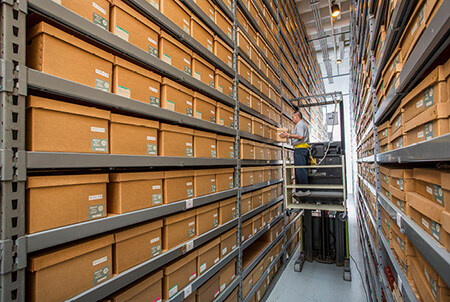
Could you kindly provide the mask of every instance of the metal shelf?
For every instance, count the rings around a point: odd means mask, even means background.
[[[185,253],[197,248],[203,244],[227,231],[238,224],[238,218],[233,220],[208,232],[193,239],[191,247],[191,241],[165,252],[158,256],[140,264],[128,270],[114,276],[110,279],[66,301],[84,301],[88,302],[100,300],[110,295],[120,289],[170,262],[184,255]]]
[[[28,5],[31,10],[36,11],[48,17],[81,34],[85,37],[98,43],[107,48],[111,51],[126,56],[143,64],[151,70],[180,82],[189,87],[199,91],[225,104],[234,106],[234,99],[221,93],[217,90],[207,85],[182,71],[144,51],[112,33],[100,27],[51,0],[29,0]],[[148,2],[144,0],[128,0],[146,15],[163,27],[175,34],[177,39],[188,45],[213,63],[227,73],[234,76],[234,72],[231,68],[216,57],[208,50],[161,13],[157,10]]]
[[[262,205],[246,213],[241,216],[241,222],[247,221],[247,220],[252,218],[265,210],[278,203],[284,199],[284,197],[283,196],[279,196],[268,203]]]
[[[277,146],[281,146],[281,143],[275,140],[274,140],[257,135],[249,133],[250,132],[242,131],[240,129],[239,133],[241,138],[249,139],[252,140],[263,143]]]
[[[379,31],[382,19],[382,17],[385,17],[386,2],[387,1],[384,0],[380,1],[382,2],[377,4],[377,10],[375,18],[375,22],[374,29],[370,37],[370,50],[374,50],[376,42],[378,38]]]
[[[252,108],[240,103],[239,106],[240,110],[241,110],[247,113],[264,121],[274,126],[278,127],[279,125],[278,123],[269,118],[264,115],[263,115]]]
[[[395,207],[383,194],[378,194],[378,201],[394,221],[396,221],[400,228],[404,229],[405,233],[408,238],[445,282],[448,285],[450,285],[450,274],[447,273],[450,271],[450,253],[447,252],[445,248],[434,239],[406,215]]]
[[[273,180],[259,183],[244,187],[241,188],[241,194],[242,194],[260,189],[271,186],[272,185],[280,183],[284,180],[283,179],[279,179],[277,180]]]
[[[371,279],[374,282],[369,284],[372,289],[374,286],[375,290],[370,294],[375,294],[377,298],[376,301],[381,301],[381,292],[380,294],[379,287],[375,285],[378,283],[377,274],[378,270],[373,261],[372,255],[370,255],[366,252],[370,249],[369,248],[366,240],[364,240],[364,244],[362,246],[363,254],[365,254],[365,257],[363,257],[365,262],[367,261],[367,265],[369,269],[370,273]]]
[[[27,235],[23,238],[26,240],[26,252],[29,253],[92,236],[119,229],[125,227],[134,225],[143,222],[188,210],[187,206],[192,200],[192,208],[196,208],[205,205],[237,195],[238,188],[229,190],[175,202],[145,209],[84,222]]]
[[[281,160],[259,160],[245,159],[241,159],[240,162],[241,162],[241,166],[261,166],[278,165],[282,165],[283,161]]]
[[[277,24],[278,24],[278,20],[277,13],[273,11],[272,6],[271,8],[270,4],[268,0],[263,0],[264,5],[265,3],[266,8],[272,16],[274,20],[276,23]]]
[[[365,179],[358,173],[359,178],[360,178],[369,189],[374,196],[378,195],[377,194],[375,187]]]
[[[237,166],[237,159],[231,159],[183,157],[155,156],[127,155],[99,154],[81,153],[45,152],[39,152],[27,151],[27,169],[50,169],[73,168],[108,168],[131,167],[180,167],[195,166],[199,167],[210,166]]]
[[[214,2],[229,19],[232,20],[234,19],[232,12],[228,6],[227,7],[223,0],[212,0],[212,2]]]
[[[358,159],[357,162],[360,163],[373,163],[375,158],[374,155],[370,155],[370,156],[365,157],[361,159]]]
[[[220,295],[212,302],[222,302],[226,300],[227,298],[239,284],[241,279],[239,275],[236,275],[235,280],[229,285],[228,285],[224,291],[220,293]]]
[[[372,235],[369,231],[369,229],[367,225],[365,220],[363,220],[362,223],[364,231],[367,235],[366,236],[368,239],[370,243],[370,245],[373,255],[375,255],[375,257],[378,257],[378,252],[377,252],[375,243],[374,239]],[[362,209],[361,207],[360,209],[361,213],[364,215],[365,215]],[[376,226],[375,229],[377,229]]]
[[[259,90],[248,81],[241,76],[242,75],[238,75],[238,79],[240,83],[244,84],[248,89],[252,90],[252,92],[256,94],[261,98],[263,99],[273,107],[280,112],[281,112],[281,107],[277,104],[275,103],[266,96]]]
[[[277,274],[275,277],[272,281],[269,287],[265,292],[264,296],[263,297],[261,300],[261,302],[263,302],[267,301],[270,295],[275,287],[277,283],[281,277],[287,265],[286,263],[283,263],[282,266],[277,273]]]
[[[390,114],[396,110],[403,96],[407,94],[421,79],[422,77],[434,63],[437,58],[445,51],[450,44],[450,39],[448,35],[450,31],[450,16],[448,13],[450,10],[450,1],[444,1],[439,8],[420,38],[403,66],[402,70],[399,75],[397,88],[393,87],[390,90],[375,115],[375,124],[380,125],[387,119]]]
[[[299,229],[295,231],[291,238],[289,238],[289,239],[285,245],[286,247],[290,246],[290,245],[298,234],[302,229],[302,227],[299,228]],[[304,214],[302,213],[297,217],[296,216],[295,221]],[[292,226],[290,223],[290,226],[285,228],[287,230]]]
[[[362,201],[363,207],[368,214],[373,227],[375,230],[377,227],[377,223],[375,222],[375,218],[373,216],[371,211],[370,210],[364,195],[362,193],[358,185],[357,186],[358,190]]]
[[[28,88],[36,91],[40,91],[52,94],[57,96],[68,97],[81,101],[87,104],[119,112],[123,112],[148,118],[169,122],[226,135],[233,136],[236,134],[236,130],[228,127],[210,122],[162,108],[124,97],[116,94],[107,92],[88,86],[54,76],[31,69],[28,69]]]
[[[259,238],[275,224],[281,220],[284,216],[284,213],[280,215],[272,221],[266,226],[264,227],[259,231],[251,237],[245,241],[241,243],[241,249],[243,250],[245,249],[253,243]],[[279,237],[283,236],[284,232],[284,229],[279,235]],[[244,277],[246,276],[244,273]]]
[[[449,146],[450,148],[450,134],[447,134],[425,141],[391,151],[377,154],[377,163],[400,163],[423,162],[450,161]]]

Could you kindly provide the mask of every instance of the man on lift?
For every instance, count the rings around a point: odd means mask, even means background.
[[[281,138],[290,138],[292,144],[295,148],[294,155],[294,162],[295,166],[306,166],[308,162],[309,156],[309,132],[308,127],[304,120],[303,121],[302,112],[296,111],[292,116],[293,121],[296,125],[292,134],[287,132],[282,132],[280,135]],[[295,174],[296,184],[308,184],[308,177],[306,168],[295,168]],[[299,197],[311,195],[309,190],[304,191],[298,190],[294,194],[294,196]]]

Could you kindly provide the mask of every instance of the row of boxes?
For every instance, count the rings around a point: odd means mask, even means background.
[[[247,88],[243,85],[239,83],[238,90],[238,98],[241,104],[245,105],[251,108],[257,112],[274,121],[279,122],[279,112],[269,103],[265,99],[261,98],[255,93]]]
[[[256,184],[273,180],[278,180],[282,178],[282,166],[267,166],[265,167],[245,167],[241,168],[241,187],[244,187]]]
[[[266,160],[282,160],[282,148],[272,145],[262,143],[258,143],[250,140],[242,139],[240,141],[240,155],[241,159]]]
[[[282,188],[281,184],[277,184],[265,188],[242,194],[241,199],[241,215],[256,209],[261,206],[270,202],[278,197],[282,195]],[[269,208],[270,215],[266,214],[268,216],[263,218],[263,222],[262,225],[265,225],[264,221],[266,222],[270,221],[274,218],[281,214],[281,204]]]
[[[239,112],[239,130],[243,131],[263,137],[270,139],[277,140],[278,136],[277,135],[277,127],[274,126],[262,120],[244,112]]]
[[[110,215],[116,215],[200,196],[234,188],[234,168],[224,168],[222,169],[187,170],[181,170],[154,172],[139,172],[100,174],[33,176],[28,177],[26,194],[27,212],[27,233],[32,233],[63,226],[100,218]]]

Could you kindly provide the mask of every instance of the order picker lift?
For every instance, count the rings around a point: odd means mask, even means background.
[[[301,271],[305,260],[327,263],[335,263],[339,266],[344,266],[343,278],[347,281],[351,281],[351,275],[349,257],[347,207],[345,153],[345,141],[342,94],[340,91],[334,93],[303,97],[290,100],[299,108],[309,108],[315,106],[335,105],[334,114],[339,109],[341,141],[332,142],[332,137],[326,142],[310,143],[310,163],[306,166],[296,166],[283,160],[284,173],[285,203],[286,209],[304,210],[301,254],[294,264],[295,271]],[[304,168],[308,170],[308,184],[294,184],[295,168]],[[297,189],[310,190],[311,194],[305,196],[297,197],[292,194]],[[326,124],[336,125],[333,120]],[[331,101],[326,100],[331,97]]]

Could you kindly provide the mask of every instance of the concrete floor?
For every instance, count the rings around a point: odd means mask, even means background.
[[[267,301],[270,302],[291,302],[312,301],[317,302],[328,301],[367,301],[362,282],[361,277],[352,260],[351,262],[352,282],[347,282],[343,280],[343,268],[335,265],[327,264],[305,262],[302,272],[298,273],[294,271],[294,263],[298,256],[298,253],[291,258],[286,268]],[[359,238],[359,232],[356,220],[356,211],[353,198],[349,198],[348,204],[349,218],[350,254],[357,263],[361,272],[364,277],[364,268],[360,243]]]

